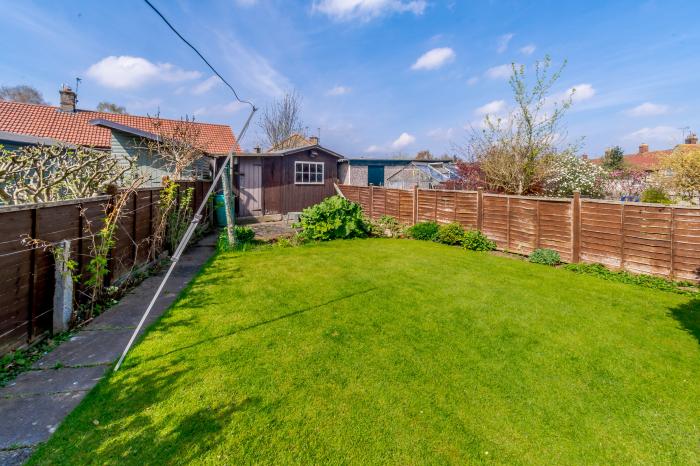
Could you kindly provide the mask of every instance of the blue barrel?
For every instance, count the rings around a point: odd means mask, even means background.
[[[214,197],[214,203],[215,219],[217,226],[221,227],[225,227],[227,224],[226,216],[225,197],[223,194],[216,194]]]

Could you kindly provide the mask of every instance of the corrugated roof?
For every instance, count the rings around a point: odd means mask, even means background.
[[[50,138],[73,144],[101,148],[109,148],[111,131],[107,128],[90,124],[90,120],[101,119],[112,121],[116,123],[148,132],[157,132],[153,120],[161,121],[163,132],[170,132],[181,120],[159,119],[145,116],[123,115],[84,110],[73,112],[64,112],[53,106],[0,101],[0,131]],[[194,122],[200,128],[199,143],[206,152],[212,154],[227,154],[232,148],[236,151],[241,151],[230,127],[226,125]]]

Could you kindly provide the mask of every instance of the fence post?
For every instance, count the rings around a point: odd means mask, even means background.
[[[479,187],[477,190],[477,209],[476,227],[478,231],[482,231],[483,225],[483,188]]]
[[[73,280],[71,271],[68,265],[70,258],[70,250],[71,244],[69,240],[64,240],[61,245],[62,250],[60,255],[55,255],[55,285],[53,301],[53,322],[52,329],[54,334],[60,333],[68,329],[73,310]]]
[[[580,192],[576,191],[572,200],[571,214],[572,216],[572,263],[576,263],[580,262],[581,227],[581,209]]]
[[[370,190],[369,210],[370,214],[369,215],[370,219],[374,219],[374,210],[373,206],[374,192],[374,186],[370,185]]]
[[[419,194],[418,185],[414,185],[413,200],[413,224],[417,224],[418,222],[418,196]]]

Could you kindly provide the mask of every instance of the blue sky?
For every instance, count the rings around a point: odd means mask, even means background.
[[[629,152],[645,141],[654,149],[668,148],[682,140],[682,127],[700,130],[700,48],[700,1],[553,1],[313,0],[306,1],[252,0],[173,1],[153,0],[165,15],[204,53],[241,94],[262,107],[287,90],[296,89],[303,99],[303,116],[312,134],[320,127],[322,144],[348,156],[388,156],[428,149],[437,154],[450,152],[487,113],[504,113],[512,103],[504,65],[514,62],[530,66],[548,53],[556,64],[569,60],[555,93],[577,88],[574,106],[566,118],[569,140],[584,138],[581,152],[597,156],[608,146],[619,144]],[[231,94],[141,1],[1,1],[4,22],[0,47],[0,85],[30,84],[40,89],[47,101],[57,104],[60,83],[73,84],[77,75],[83,79],[79,90],[80,108],[93,108],[101,99],[116,102],[133,114],[155,114],[174,118],[194,114],[198,120],[229,124],[238,132],[247,112],[234,102]],[[251,148],[260,136],[253,130],[241,144]]]

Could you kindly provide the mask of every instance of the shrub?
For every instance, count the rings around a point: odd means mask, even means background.
[[[483,233],[477,230],[469,230],[464,235],[463,244],[466,249],[474,251],[490,251],[496,249],[496,243],[487,238]]]
[[[419,222],[409,228],[407,231],[408,236],[414,239],[419,240],[431,241],[435,240],[438,234],[439,228],[438,224],[434,222]]]
[[[441,225],[438,231],[436,240],[441,243],[451,245],[461,245],[464,240],[465,233],[464,229],[461,224],[455,222],[447,225]]]
[[[540,248],[542,249],[537,249],[530,254],[529,259],[530,262],[540,264],[553,266],[561,263],[561,258],[558,252],[550,249],[544,249]]]
[[[300,236],[310,240],[328,240],[350,238],[367,237],[371,230],[371,224],[364,218],[361,206],[339,196],[332,196],[315,205],[303,210],[298,222],[294,226],[301,229]]]
[[[296,247],[301,245],[305,242],[304,238],[303,238],[298,235],[295,235],[291,237],[279,237],[272,245],[273,248],[287,248]]]
[[[564,269],[577,273],[582,274],[595,276],[603,279],[641,286],[658,290],[675,292],[686,295],[697,296],[698,292],[697,285],[690,282],[668,280],[664,278],[656,276],[641,274],[635,274],[625,271],[614,271],[610,270],[601,264],[591,264],[573,263],[575,264],[565,264]]]
[[[372,236],[397,238],[401,236],[403,231],[403,227],[395,217],[384,215],[378,220],[372,223]]]
[[[241,243],[247,243],[252,242],[255,236],[255,232],[252,228],[245,226],[241,226],[237,225],[235,228],[235,236],[237,241]]]
[[[667,204],[672,204],[672,201],[668,195],[663,189],[656,187],[649,187],[643,191],[641,195],[641,202]]]

